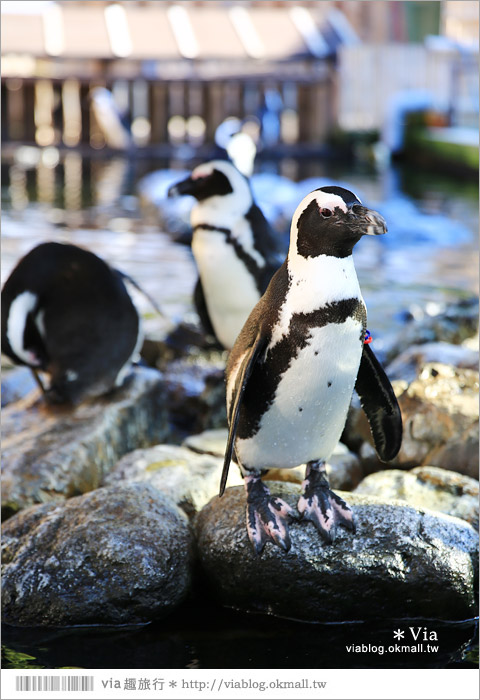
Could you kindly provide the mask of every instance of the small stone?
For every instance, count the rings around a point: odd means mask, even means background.
[[[136,448],[154,444],[164,439],[168,430],[165,389],[162,375],[157,370],[136,367],[123,386],[109,395],[85,402],[74,408],[47,405],[38,393],[34,393],[30,402],[12,404],[3,409],[2,424],[3,471],[2,480],[2,516],[8,517],[17,511],[36,503],[51,501],[57,502],[97,488],[103,477],[115,464],[122,455]]]
[[[422,466],[409,471],[405,471],[393,469],[379,472],[367,476],[355,490],[355,493],[373,495],[384,500],[395,499],[400,499],[419,509],[426,508],[460,518],[470,523],[474,528],[478,529],[478,506],[479,486],[478,481],[462,474],[432,466]]]
[[[415,319],[405,325],[399,333],[382,339],[382,360],[386,358],[388,363],[410,347],[418,345],[441,342],[459,345],[478,331],[479,310],[477,296],[450,303],[444,307],[432,308],[427,305],[425,309],[416,309]]]
[[[228,429],[223,428],[212,430],[208,430],[201,433],[188,436],[183,442],[184,446],[193,451],[202,454],[208,454],[224,458],[228,436]]]
[[[191,516],[197,512],[213,497],[218,494],[223,466],[223,459],[207,454],[197,454],[185,447],[164,444],[145,449],[136,450],[122,458],[105,480],[105,485],[129,482],[145,482],[151,484]],[[227,484],[232,486],[243,483],[237,465],[232,463]]]
[[[3,554],[2,599],[3,621],[13,625],[42,626],[87,625],[120,625],[144,622],[164,616],[173,610],[186,596],[191,583],[192,544],[186,516],[150,484],[131,484],[99,489],[61,504],[50,503],[31,507],[13,517],[3,525]]]
[[[335,543],[326,545],[312,523],[294,520],[290,525],[291,549],[287,553],[268,541],[262,555],[256,555],[246,533],[245,520],[245,495],[243,489],[236,487],[227,490],[222,499],[214,498],[196,518],[195,525],[200,562],[214,595],[226,606],[310,621],[362,620],[386,617],[413,617],[447,619],[463,619],[475,615],[475,601],[478,537],[474,529],[465,521],[429,511],[422,512],[400,501],[385,501],[352,493],[339,493],[352,508],[356,525],[356,534],[339,527]],[[283,498],[295,509],[301,490],[296,484],[272,483],[270,489],[273,495]]]
[[[1,394],[1,404],[2,408],[7,405],[25,398],[33,391],[38,388],[31,370],[25,367],[17,367],[4,372],[2,371]]]
[[[478,333],[466,339],[461,343],[461,346],[468,349],[472,351],[476,351],[478,354],[480,347],[479,349],[480,341],[479,335]]]
[[[413,346],[406,349],[389,364],[386,370],[389,380],[402,379],[412,383],[418,375],[420,370],[425,364],[434,362],[451,365],[459,368],[478,369],[479,357],[478,349],[472,349],[464,345],[458,345],[442,342],[436,342]]]

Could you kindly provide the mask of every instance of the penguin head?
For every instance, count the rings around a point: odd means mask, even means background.
[[[215,201],[215,206],[235,209],[246,213],[252,204],[253,200],[248,180],[239,171],[231,162],[222,160],[213,160],[197,166],[192,172],[190,177],[172,186],[168,191],[168,197],[188,194],[196,198],[198,202],[211,204]]]
[[[380,214],[363,206],[360,200],[349,190],[335,186],[328,186],[317,189],[306,196],[296,209],[292,220],[290,244],[290,253],[305,258],[313,258],[323,255],[335,256],[340,258],[350,256],[354,246],[363,235],[374,235],[383,234],[387,232],[386,222]]]

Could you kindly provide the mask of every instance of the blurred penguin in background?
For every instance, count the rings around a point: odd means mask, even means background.
[[[191,211],[191,225],[193,230],[192,249],[199,272],[199,278],[194,295],[194,301],[205,331],[213,334],[225,349],[231,349],[250,312],[265,291],[273,274],[283,262],[284,256],[280,250],[279,238],[272,229],[254,200],[248,179],[229,161],[213,160],[196,167],[188,178],[169,188],[169,196],[192,195],[197,200]]]
[[[114,149],[125,150],[131,147],[133,143],[128,116],[126,112],[121,112],[117,106],[114,98],[112,94],[107,88],[101,87],[96,87],[91,89],[89,93],[95,118],[101,130],[107,146]]]
[[[217,128],[215,134],[215,143],[222,149],[224,149],[228,157],[239,171],[248,178],[252,176],[254,169],[254,163],[257,151],[257,144],[251,134],[251,124],[247,121],[243,123],[241,120],[235,117],[227,117]]]
[[[16,363],[30,367],[43,389],[47,402],[77,404],[85,399],[101,395],[122,384],[133,361],[137,359],[142,340],[140,317],[124,283],[125,276],[89,251],[70,244],[47,242],[37,246],[20,260],[5,283],[1,293],[2,309],[1,335],[3,352]],[[37,374],[38,370],[47,373],[50,378],[50,385],[45,389]]]

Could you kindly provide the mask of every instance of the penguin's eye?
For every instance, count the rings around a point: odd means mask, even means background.
[[[321,215],[326,218],[330,217],[332,215],[332,211],[331,210],[326,208],[322,208],[321,211]]]

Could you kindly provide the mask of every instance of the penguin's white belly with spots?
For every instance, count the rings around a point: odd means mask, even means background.
[[[235,449],[239,462],[244,466],[258,469],[279,468],[292,468],[310,460],[327,459],[333,451],[342,433],[355,384],[362,353],[362,343],[360,339],[362,328],[361,322],[350,317],[345,322],[311,329],[306,346],[300,350],[282,376],[272,403],[262,417],[258,432],[250,438],[236,440]]]
[[[260,299],[260,294],[253,278],[237,255],[232,245],[226,241],[225,233],[196,228],[192,242],[192,249],[197,264],[208,309],[209,316],[218,339],[227,348],[231,348],[250,313],[252,309]]]

